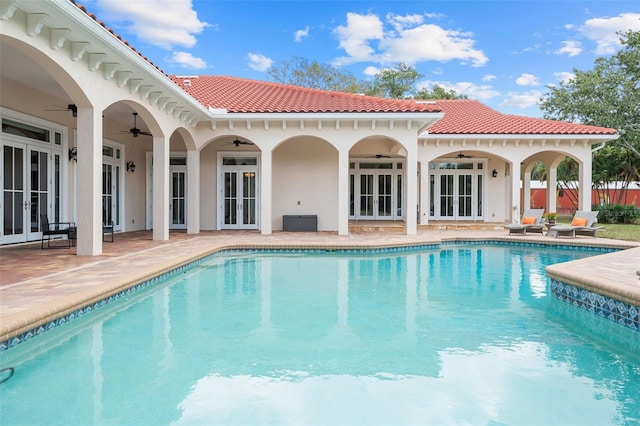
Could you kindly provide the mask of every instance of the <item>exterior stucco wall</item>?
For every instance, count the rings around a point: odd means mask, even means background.
[[[215,230],[217,225],[217,191],[218,180],[217,165],[217,150],[215,145],[211,144],[202,149],[200,159],[200,175],[201,179],[200,186],[200,224],[202,230]]]
[[[325,231],[330,230],[335,232],[338,228],[338,201],[337,197],[338,189],[338,153],[330,144],[314,139],[305,139],[301,138],[283,144],[276,149],[273,154],[273,209],[272,221],[273,231],[282,230],[282,215],[299,215],[314,214],[318,216],[318,231]]]

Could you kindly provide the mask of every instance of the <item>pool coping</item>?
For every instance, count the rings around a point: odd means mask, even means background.
[[[40,301],[18,312],[0,314],[0,345],[20,336],[27,337],[36,330],[42,329],[65,318],[130,289],[197,262],[201,259],[223,251],[236,250],[321,250],[326,251],[349,250],[360,251],[373,250],[408,249],[426,246],[439,246],[454,243],[502,243],[569,248],[573,247],[603,249],[616,249],[621,251],[602,254],[596,257],[606,256],[604,264],[605,269],[612,259],[621,253],[631,253],[630,259],[640,258],[640,244],[614,240],[561,240],[524,237],[486,236],[480,237],[453,236],[435,239],[400,240],[393,242],[381,240],[374,242],[337,242],[260,242],[255,240],[249,242],[205,241],[207,239],[187,240],[134,253],[130,257],[144,257],[144,266],[135,270],[123,271],[119,274],[112,274],[98,285],[88,285],[86,289],[67,294],[50,297],[40,294]],[[623,283],[602,277],[603,262],[594,262],[590,256],[591,262],[572,261],[579,262],[575,273],[570,263],[549,266],[547,272],[550,278],[600,293],[605,292],[606,296],[621,300],[640,307],[640,285],[633,270],[634,283],[625,279]],[[103,277],[110,263],[119,261],[128,255],[75,268],[75,272],[88,282],[95,281],[94,276]],[[165,257],[159,256],[166,261],[166,250],[170,250],[171,263],[163,265],[154,260],[153,252],[164,251]],[[64,286],[64,271],[45,277]],[[600,269],[599,274],[588,273],[594,266]],[[623,259],[622,263],[628,266],[628,261]],[[199,240],[204,244],[192,244]]]

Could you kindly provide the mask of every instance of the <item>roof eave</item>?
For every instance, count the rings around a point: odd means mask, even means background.
[[[447,139],[451,140],[470,139],[493,139],[491,140],[502,139],[539,140],[565,140],[588,139],[593,143],[601,143],[616,140],[621,136],[618,134],[538,134],[475,134],[471,133],[463,134],[432,134],[425,132],[419,135],[419,139]]]

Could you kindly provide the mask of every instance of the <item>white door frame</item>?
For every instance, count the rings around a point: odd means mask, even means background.
[[[218,177],[217,199],[218,213],[217,229],[260,229],[260,153],[253,151],[234,151],[228,152],[218,152],[218,158],[217,167],[219,172]],[[239,219],[234,223],[225,223],[225,173],[237,173],[235,202],[235,217]],[[253,180],[254,190],[253,194],[244,194],[243,184],[243,175],[246,173],[250,174]],[[240,218],[244,217],[246,207],[245,206],[248,201],[254,201],[254,209],[252,216],[254,219],[254,223],[246,223]],[[251,164],[247,164],[223,165],[224,158],[252,159]]]
[[[405,194],[406,189],[404,175],[406,167],[406,162],[404,158],[384,158],[378,159],[354,158],[349,161],[354,166],[350,170],[350,179],[354,179],[352,190],[351,183],[349,190],[354,192],[349,194],[350,202],[353,202],[353,214],[350,214],[350,219],[359,220],[404,220],[404,206],[401,202],[406,199]],[[372,198],[372,215],[362,214],[361,203],[363,196],[368,196]],[[379,192],[379,180],[381,176],[390,176],[390,194]],[[372,176],[371,184],[372,182],[371,194],[363,194],[362,180],[362,176]],[[360,164],[375,163],[383,164],[390,163],[393,167],[386,169],[381,169],[373,168],[361,169]],[[380,214],[380,208],[379,204],[384,196],[389,202],[389,215]],[[398,188],[398,179],[401,179],[400,188]]]
[[[42,234],[40,220],[40,214],[46,212],[50,222],[63,222],[69,220],[67,215],[68,185],[68,157],[65,153],[67,148],[67,128],[54,123],[5,108],[0,107],[0,120],[12,120],[20,128],[28,129],[27,133],[13,132],[0,132],[0,164],[4,164],[4,147],[9,146],[23,150],[22,166],[22,188],[23,198],[21,202],[21,210],[23,214],[22,232],[18,234],[4,235],[4,224],[0,231],[0,244],[16,243],[40,239]],[[45,188],[38,186],[37,194],[46,193],[46,207],[39,206],[34,218],[31,218],[32,172],[40,172],[41,162],[32,171],[31,164],[31,154],[34,151],[46,153],[46,165]],[[48,133],[48,141],[38,139],[28,136],[31,129],[42,135]],[[4,195],[5,188],[4,173],[0,173],[0,187]],[[4,222],[5,207],[3,200],[0,204],[0,216]],[[57,157],[58,163],[54,162]]]
[[[430,219],[435,220],[449,220],[456,221],[465,220],[472,221],[485,220],[486,216],[486,209],[487,179],[487,159],[439,159],[430,162],[436,166],[433,168],[429,167],[429,179],[434,176],[435,184],[434,192],[430,194],[434,204],[434,211],[430,215]],[[451,214],[443,214],[441,207],[441,202],[444,195],[443,191],[442,180],[443,176],[451,176],[451,193],[447,195],[450,199]],[[462,193],[460,186],[460,176],[469,176],[470,180],[470,194]],[[469,208],[471,212],[467,215],[461,214],[461,198],[467,198],[470,202]],[[472,168],[456,168],[460,164],[473,164]],[[451,168],[440,168],[440,164],[446,164],[450,164]],[[480,189],[478,185],[482,185]]]

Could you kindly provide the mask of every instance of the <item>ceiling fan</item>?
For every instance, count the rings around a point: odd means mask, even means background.
[[[130,133],[134,136],[132,137],[138,137],[139,135],[154,136],[150,133],[145,131],[140,130],[137,126],[137,117],[138,113],[137,112],[133,112],[134,119],[134,123],[133,128],[132,128],[127,131],[121,131],[121,133]]]
[[[378,159],[385,158],[391,158],[391,156],[387,155],[380,154],[376,154],[369,157],[370,158],[374,158]]]
[[[45,111],[71,111],[73,117],[77,117],[77,106],[74,104],[68,104],[67,107],[56,105],[53,106],[59,109],[49,109]]]
[[[253,143],[248,141],[242,141],[237,138],[231,142],[233,144],[237,147],[235,148],[239,148],[240,145],[253,145]]]
[[[472,158],[474,157],[470,155],[466,155],[461,152],[457,155],[457,158]]]

